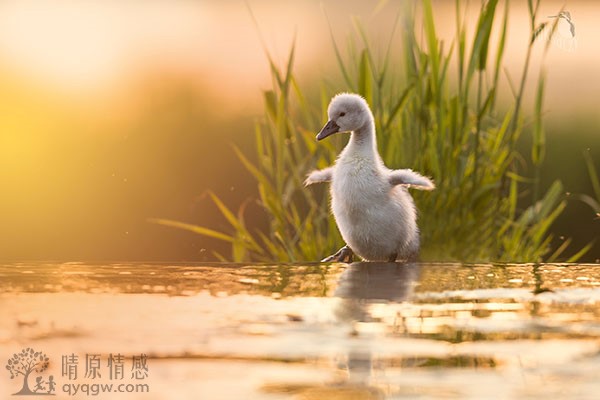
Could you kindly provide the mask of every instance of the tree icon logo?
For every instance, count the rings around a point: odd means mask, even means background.
[[[37,376],[35,382],[33,389],[30,389],[28,378],[33,373],[40,374],[48,368],[49,364],[49,359],[46,354],[40,351],[36,351],[31,348],[25,348],[20,353],[16,353],[7,361],[6,368],[9,372],[12,380],[22,375],[23,381],[21,390],[12,395],[52,395],[56,388],[56,383],[53,376],[49,376],[48,381],[44,381],[43,376]]]

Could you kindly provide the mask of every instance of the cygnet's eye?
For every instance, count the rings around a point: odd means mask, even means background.
[[[338,115],[341,117],[345,116],[346,113],[344,112],[342,112]]]

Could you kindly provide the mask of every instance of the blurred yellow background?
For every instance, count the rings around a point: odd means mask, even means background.
[[[296,67],[304,90],[315,93],[324,77],[338,83],[325,9],[336,36],[342,42],[352,28],[352,16],[358,16],[371,31],[373,40],[387,41],[400,4],[389,1],[249,1],[261,34],[256,28],[247,5],[243,0],[215,1],[156,0],[151,2],[126,1],[6,0],[0,3],[0,260],[206,260],[222,245],[210,239],[148,223],[148,217],[165,217],[219,228],[226,226],[203,193],[213,189],[233,208],[255,193],[253,183],[231,151],[232,142],[251,152],[254,121],[262,116],[262,91],[270,86],[268,65],[259,35],[278,62],[283,63],[295,37],[297,45]],[[549,136],[544,181],[561,178],[569,192],[591,192],[581,153],[589,149],[600,165],[600,116],[596,102],[600,91],[600,26],[597,22],[600,3],[583,1],[543,1],[541,15],[555,15],[563,6],[570,11],[577,36],[552,43],[547,59],[546,124]],[[573,236],[583,245],[598,235],[600,228],[591,210],[579,202],[571,202],[555,229],[556,235]],[[512,2],[506,63],[507,73],[518,75],[528,39],[526,2]],[[454,33],[453,2],[434,1],[440,34],[450,42]],[[467,16],[475,26],[479,5],[472,2]],[[540,65],[532,65],[532,83]],[[597,245],[589,257],[600,258]]]

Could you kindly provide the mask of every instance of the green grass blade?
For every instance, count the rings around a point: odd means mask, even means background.
[[[332,25],[326,12],[323,5],[323,11],[325,15],[329,28],[331,40],[339,67],[346,84],[348,87],[352,88],[353,82],[347,70],[342,56],[338,46],[336,42],[334,33]]]
[[[594,165],[594,162],[589,150],[585,152],[584,151],[583,155],[590,179],[592,186],[594,194],[598,202],[600,202],[600,179]]]
[[[545,150],[545,137],[542,122],[542,112],[544,93],[545,74],[542,74],[539,79],[538,86],[536,93],[534,113],[533,142],[531,158],[533,162],[536,166],[541,164],[543,162]]]
[[[567,263],[573,263],[579,261],[584,255],[588,253],[591,248],[595,245],[596,241],[597,240],[593,240],[581,249],[575,254],[566,260]]]
[[[432,74],[432,82],[438,82],[440,62],[439,61],[438,39],[436,34],[432,6],[430,0],[423,0],[423,9],[424,25],[427,45],[428,47],[431,64]]]
[[[187,230],[199,234],[220,240],[232,243],[234,242],[234,238],[231,236],[214,230],[199,226],[174,220],[166,219],[153,218],[148,220],[150,222],[162,225]]]

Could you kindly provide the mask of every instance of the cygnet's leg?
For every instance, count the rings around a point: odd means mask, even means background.
[[[323,259],[321,262],[339,262],[350,263],[353,261],[353,257],[354,253],[353,253],[352,249],[345,245],[345,246],[341,248],[338,252]]]
[[[395,262],[397,258],[397,253],[394,253],[389,257],[388,262]]]

